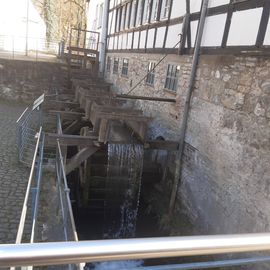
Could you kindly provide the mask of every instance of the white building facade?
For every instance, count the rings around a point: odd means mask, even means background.
[[[181,182],[178,192],[177,214],[184,210],[189,215],[190,219],[207,233],[224,233],[261,232],[270,230],[270,216],[267,210],[270,206],[270,191],[267,187],[269,182],[270,168],[266,164],[270,164],[270,144],[265,139],[269,135],[270,108],[270,0],[209,0],[200,53],[201,55],[197,71],[185,139],[185,147],[181,175]],[[143,110],[144,114],[153,117],[149,138],[154,139],[162,137],[166,140],[178,140],[188,88],[192,65],[192,61],[203,0],[111,0],[107,11],[102,11],[108,18],[107,33],[105,79],[113,84],[115,90],[124,94],[169,98],[176,98],[176,104],[144,101],[137,101],[136,105]],[[166,166],[173,167],[173,160]],[[160,201],[165,197],[162,192]],[[168,186],[171,181],[168,175]]]

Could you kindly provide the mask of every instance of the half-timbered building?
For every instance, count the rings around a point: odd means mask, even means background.
[[[193,222],[212,232],[227,232],[234,233],[270,229],[270,214],[264,210],[270,206],[268,185],[270,172],[269,166],[263,166],[270,163],[268,152],[270,145],[264,134],[269,134],[270,106],[270,23],[269,19],[270,7],[270,0],[208,0],[204,29],[199,29],[203,5],[207,1],[197,0],[111,0],[103,15],[107,16],[106,63],[104,70],[105,79],[113,84],[114,88],[120,93],[137,96],[175,99],[176,103],[137,99],[136,103],[146,115],[155,117],[149,137],[153,139],[161,137],[166,140],[175,140],[182,136],[180,127],[184,120],[186,103],[189,93],[192,73],[194,66],[194,53],[199,34],[203,30],[202,39],[199,45],[200,55],[188,114],[187,129],[184,135],[185,141],[184,154],[182,160],[181,180],[178,195]],[[168,160],[168,168],[173,164]]]

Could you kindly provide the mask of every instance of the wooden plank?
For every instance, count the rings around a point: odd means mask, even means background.
[[[265,4],[262,15],[260,24],[258,33],[256,42],[256,46],[258,46],[258,47],[263,45],[267,28],[269,20],[270,10],[270,1],[267,1]]]
[[[179,146],[179,143],[175,141],[166,141],[156,140],[152,140],[150,141],[146,141],[143,148],[148,149],[154,150],[152,149],[160,150],[177,151]]]
[[[176,103],[176,99],[169,98],[153,97],[140,96],[128,95],[123,94],[119,94],[115,96],[117,97],[115,98],[123,99],[127,99],[144,100],[152,101],[167,102]]]
[[[70,48],[68,45],[67,49],[69,50],[70,49],[72,51],[81,52],[85,54],[91,54],[89,53],[96,54],[99,52],[96,50],[83,48],[71,46]]]
[[[79,120],[85,115],[82,113],[67,111],[61,111],[53,110],[49,110],[49,114],[60,114],[62,119],[77,120]]]
[[[102,119],[100,123],[99,134],[99,142],[103,142],[106,143],[106,141],[108,133],[109,120],[105,119]]]
[[[228,9],[226,21],[223,35],[221,47],[223,48],[226,47],[229,33],[230,28],[231,24],[232,17],[233,13],[233,8],[234,8],[233,4],[233,0],[230,0],[230,3]]]
[[[66,175],[67,175],[74,170],[80,166],[80,164],[86,160],[98,150],[100,148],[93,146],[84,148],[81,150],[76,154],[72,157],[66,165],[65,170]]]
[[[46,100],[44,104],[45,109],[52,108],[56,110],[66,109],[67,108],[72,109],[77,108],[79,107],[79,103],[73,102],[58,101],[54,100]]]
[[[87,136],[73,135],[62,134],[50,133],[46,133],[45,136],[45,142],[49,145],[53,146],[57,145],[57,141],[58,139],[61,145],[74,146],[98,146],[97,140],[98,138],[98,136],[94,135]]]

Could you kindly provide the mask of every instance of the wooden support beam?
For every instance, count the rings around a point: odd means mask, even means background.
[[[266,1],[263,11],[260,24],[258,33],[256,42],[256,46],[259,47],[263,45],[265,37],[268,24],[269,20],[270,10],[270,1]]]
[[[71,51],[80,52],[86,54],[98,54],[100,53],[96,50],[83,48],[71,46],[70,48],[68,45],[67,49],[69,50],[70,49]]]
[[[66,175],[67,175],[74,170],[80,166],[80,164],[86,160],[98,150],[100,148],[93,146],[89,147],[87,147],[82,149],[76,154],[72,157],[66,165],[65,171]]]
[[[61,119],[76,120],[80,120],[83,116],[84,118],[84,113],[73,112],[69,111],[61,111],[53,110],[49,110],[49,114],[57,114],[55,115],[59,114],[61,115]]]
[[[57,141],[58,139],[61,145],[74,146],[99,146],[99,144],[97,141],[98,137],[96,136],[87,136],[73,135],[61,134],[63,135],[52,133],[46,133],[45,136],[45,142],[49,145],[55,146],[57,143]]]
[[[75,132],[79,127],[81,125],[81,121],[77,120],[74,121],[68,126],[64,129],[63,133],[66,134],[71,134]]]
[[[164,150],[173,151],[177,151],[179,146],[179,143],[175,141],[165,141],[157,140],[153,140],[151,141],[147,141],[144,143],[144,147],[145,149],[158,150]]]
[[[176,103],[176,99],[168,98],[152,97],[141,96],[127,95],[123,94],[119,94],[115,96],[117,97],[115,98],[124,99],[128,99],[143,100],[154,101],[165,102]]]
[[[46,100],[43,107],[43,109],[45,105],[45,109],[53,108],[55,110],[60,110],[68,108],[71,109],[77,108],[79,107],[79,103],[73,102],[58,101],[54,100]]]

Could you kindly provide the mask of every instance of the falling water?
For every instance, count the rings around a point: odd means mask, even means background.
[[[140,194],[142,169],[143,165],[143,146],[139,144],[116,144],[110,143],[108,146],[108,157],[107,178],[106,187],[107,193],[106,198],[105,223],[104,238],[118,238],[135,237],[136,223]]]

